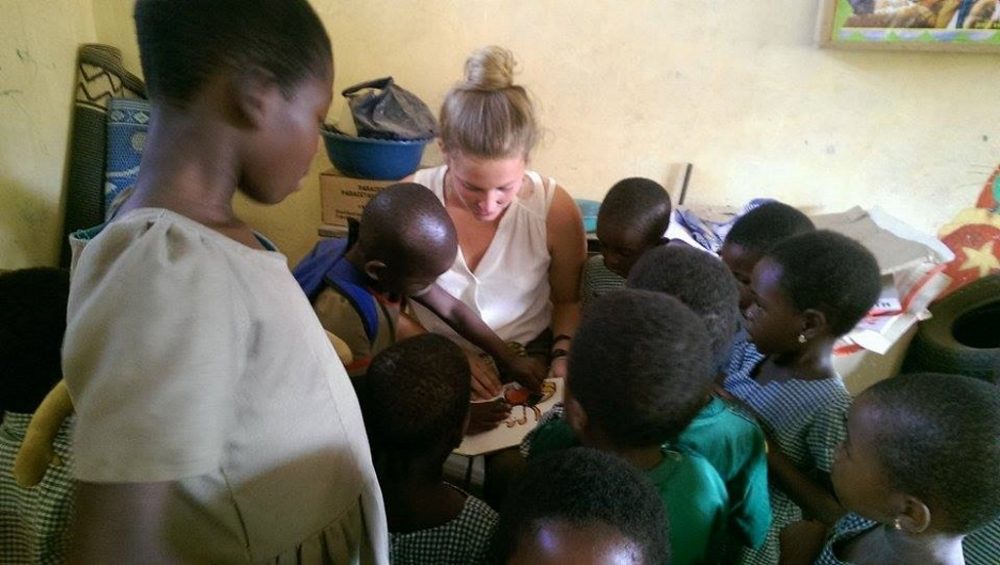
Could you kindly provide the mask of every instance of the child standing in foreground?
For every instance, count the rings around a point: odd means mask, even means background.
[[[671,200],[666,190],[653,180],[639,177],[632,177],[617,182],[608,192],[602,202],[598,213],[596,233],[601,245],[601,255],[589,258],[585,265],[582,280],[582,299],[586,302],[613,290],[623,288],[631,268],[643,253],[666,242],[665,234],[670,222],[672,210]]]
[[[330,43],[320,19],[304,0],[139,0],[134,10],[142,64],[154,110],[135,192],[110,224],[72,238],[75,260],[63,354],[64,375],[77,409],[74,472],[78,487],[75,511],[75,559],[80,562],[388,562],[385,517],[358,404],[344,369],[280,252],[234,215],[232,202],[237,190],[258,203],[275,204],[293,192],[309,169],[331,98],[333,69]]]
[[[570,371],[565,390],[565,418],[544,420],[533,433],[528,453],[529,461],[537,456],[580,444],[617,454],[640,469],[654,484],[670,518],[669,536],[674,564],[719,563],[725,538],[728,498],[726,487],[715,468],[700,455],[672,443],[704,406],[712,381],[708,336],[703,323],[691,310],[672,297],[644,290],[622,289],[602,296],[589,305],[576,337],[576,346],[570,354]]]
[[[535,459],[514,486],[503,508],[494,544],[494,562],[503,564],[546,565],[550,564],[599,565],[610,563],[625,565],[658,565],[670,562],[670,547],[664,526],[669,520],[653,486],[635,467],[614,455],[589,448],[571,448]]]
[[[901,375],[878,383],[857,397],[848,417],[848,437],[837,451],[832,472],[833,486],[840,501],[852,512],[839,521],[815,562],[820,565],[917,563],[964,564],[962,541],[966,534],[1000,517],[1000,391],[988,383],[963,376],[930,374]],[[801,545],[803,536],[795,536],[793,547]],[[811,557],[789,563],[814,563]],[[993,558],[999,555],[1000,548],[993,547]]]
[[[376,356],[369,367],[362,402],[374,460],[385,502],[390,534],[390,560],[397,565],[433,563],[458,565],[484,563],[497,521],[497,513],[482,501],[443,481],[442,466],[451,451],[461,443],[468,421],[470,393],[470,369],[461,348],[442,335],[424,334],[398,342]]]
[[[844,512],[828,485],[834,449],[845,438],[845,418],[851,399],[842,381],[830,365],[834,340],[851,330],[876,301],[880,291],[879,268],[872,254],[857,242],[835,232],[819,231],[795,236],[778,243],[755,265],[750,282],[754,300],[747,313],[749,335],[757,350],[749,348],[731,359],[724,385],[725,391],[743,403],[754,413],[769,436],[768,462],[773,523],[763,548],[745,551],[741,559],[747,563],[774,564],[778,559],[778,535],[784,527],[807,516],[832,526]]]

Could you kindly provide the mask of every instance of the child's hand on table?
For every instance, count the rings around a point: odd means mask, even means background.
[[[473,402],[470,405],[469,424],[465,435],[473,435],[491,430],[495,428],[509,416],[510,412],[510,407],[502,397],[489,401]]]
[[[473,400],[487,400],[496,397],[502,393],[502,384],[499,375],[494,366],[484,360],[478,353],[467,351],[466,354],[472,375],[471,383]]]

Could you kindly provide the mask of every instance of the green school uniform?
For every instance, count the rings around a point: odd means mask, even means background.
[[[662,463],[645,472],[659,493],[669,516],[669,538],[671,545],[671,564],[682,565],[719,562],[725,536],[728,501],[726,486],[717,472],[707,460],[683,447],[678,448],[664,447]],[[561,418],[553,418],[540,424],[532,433],[528,458],[579,445],[578,441],[569,425]]]
[[[771,524],[771,515],[764,433],[753,420],[727,405],[723,400],[713,397],[677,439],[677,445],[688,448],[708,460],[725,482],[729,497],[729,530],[733,542],[755,548],[763,543]]]

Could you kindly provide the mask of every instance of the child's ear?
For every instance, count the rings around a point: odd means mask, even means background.
[[[259,127],[266,122],[267,115],[273,102],[272,97],[277,88],[273,75],[258,67],[236,73],[233,77],[231,83],[232,98],[238,115],[242,122],[254,128]]]
[[[930,526],[931,520],[931,511],[923,501],[916,497],[911,495],[902,494],[900,504],[901,510],[897,515],[893,524],[896,528],[911,534],[918,534],[923,532]]]
[[[386,269],[386,266],[384,262],[377,260],[369,260],[364,265],[364,271],[368,277],[374,280],[381,280],[382,276]]]
[[[825,313],[816,309],[806,309],[802,314],[804,325],[802,333],[806,338],[810,340],[823,334],[828,331],[828,322]]]

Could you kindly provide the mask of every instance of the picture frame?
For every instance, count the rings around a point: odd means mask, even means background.
[[[1000,0],[820,0],[817,34],[820,46],[830,48],[1000,53]]]

